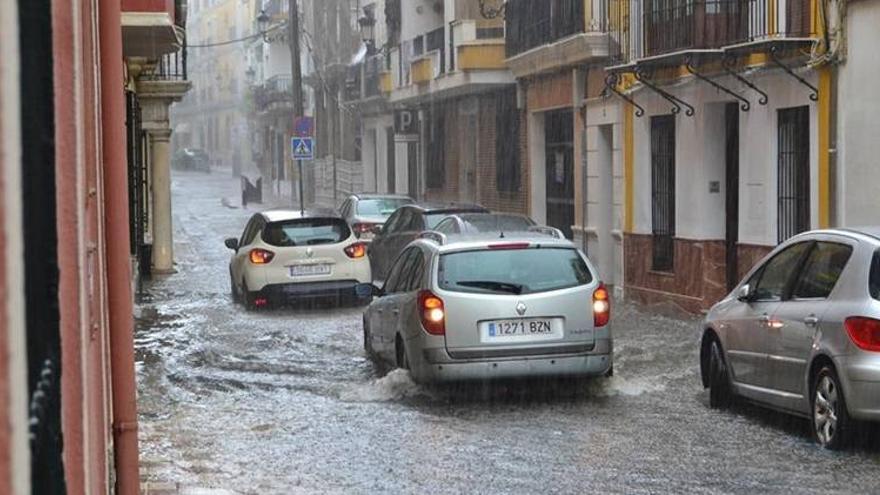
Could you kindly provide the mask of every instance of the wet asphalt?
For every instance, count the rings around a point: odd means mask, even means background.
[[[240,207],[239,181],[217,171],[213,174],[175,173],[173,183],[176,275],[145,281],[137,298],[136,337],[142,476],[145,481],[170,482],[247,494],[334,493],[765,493],[880,493],[880,437],[874,429],[862,436],[859,445],[845,452],[827,452],[812,443],[808,422],[741,403],[726,411],[711,410],[699,382],[698,353],[699,320],[664,307],[641,307],[618,301],[614,305],[615,377],[586,382],[537,381],[489,383],[468,387],[427,388],[414,384],[404,371],[381,372],[364,357],[360,307],[291,308],[249,313],[230,299],[226,237],[239,236],[248,218],[261,206]]]

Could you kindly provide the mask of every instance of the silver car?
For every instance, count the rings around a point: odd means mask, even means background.
[[[369,242],[391,215],[401,206],[414,203],[413,199],[404,195],[357,193],[351,195],[344,200],[339,209],[341,216],[346,220],[357,237],[362,240]]]
[[[427,232],[408,245],[396,260],[382,289],[375,289],[377,296],[363,315],[364,343],[367,354],[376,360],[410,370],[413,379],[419,382],[546,376],[593,376],[610,375],[612,368],[612,346],[609,293],[599,280],[590,261],[555,229],[545,228],[545,233],[520,233],[513,235],[486,234],[462,237]]]
[[[797,235],[779,246],[750,272],[733,292],[712,308],[705,320],[700,356],[703,385],[710,389],[710,404],[714,407],[724,406],[735,395],[787,412],[811,418],[815,438],[825,447],[835,449],[843,447],[854,431],[854,420],[880,421],[880,227],[856,230],[824,230]]]

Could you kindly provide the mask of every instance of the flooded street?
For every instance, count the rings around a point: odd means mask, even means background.
[[[880,449],[875,441],[841,454],[823,450],[810,439],[807,422],[742,405],[722,412],[711,410],[698,378],[698,319],[620,303],[614,305],[615,377],[586,383],[530,382],[488,384],[469,388],[425,388],[415,385],[402,370],[383,375],[364,357],[360,308],[287,309],[249,313],[231,301],[225,237],[238,236],[257,204],[245,209],[225,205],[239,205],[239,182],[221,171],[208,175],[192,172],[173,176],[176,275],[145,282],[138,302],[136,335],[142,475],[148,480],[250,493],[581,493],[589,489],[615,493],[876,493],[880,488]]]

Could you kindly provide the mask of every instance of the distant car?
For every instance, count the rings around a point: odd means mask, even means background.
[[[537,225],[534,221],[526,216],[502,213],[464,213],[450,215],[437,224],[432,230],[448,235],[487,232],[524,232]]]
[[[855,230],[823,230],[798,235],[784,242],[754,268],[730,294],[712,308],[705,319],[700,358],[703,385],[710,389],[710,406],[723,407],[735,395],[787,412],[811,418],[813,434],[820,444],[831,449],[844,447],[853,433],[855,421],[880,421],[880,227]]]
[[[370,300],[372,291],[370,266],[366,253],[367,245],[357,239],[343,218],[332,212],[315,211],[302,214],[298,211],[274,210],[255,214],[248,223],[240,239],[230,238],[225,241],[226,246],[234,251],[229,268],[233,298],[244,303],[248,310],[283,303],[294,300],[325,299],[331,298],[340,301],[350,301],[364,304]]]
[[[403,195],[357,193],[350,196],[343,202],[340,208],[340,213],[350,225],[358,238],[367,241],[372,240],[378,230],[393,213],[401,206],[414,203],[413,198]]]
[[[208,154],[204,150],[192,148],[185,148],[175,153],[172,159],[172,166],[177,169],[184,170],[188,170],[201,171],[210,173],[210,163]]]
[[[582,377],[611,375],[613,361],[609,295],[588,259],[556,229],[547,229],[555,232],[553,236],[539,234],[447,236],[429,231],[408,246],[394,264],[383,287],[374,287],[376,297],[363,316],[365,352],[374,360],[409,370],[417,382],[432,382],[552,376],[575,376]]]
[[[405,205],[396,210],[377,233],[373,240],[369,250],[369,256],[374,278],[383,281],[391,265],[406,245],[412,241],[423,231],[432,229],[444,218],[452,214],[461,213],[489,213],[483,206],[436,203],[417,204]]]

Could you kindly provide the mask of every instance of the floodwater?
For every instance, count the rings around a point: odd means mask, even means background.
[[[490,383],[469,387],[424,388],[413,383],[403,370],[382,374],[366,359],[362,347],[361,308],[288,309],[249,313],[231,301],[224,238],[238,236],[257,205],[239,208],[238,180],[218,171],[210,175],[176,173],[173,185],[177,275],[146,282],[138,300],[136,337],[142,473],[143,479],[250,494],[325,493],[582,493],[588,490],[616,493],[880,493],[880,447],[873,432],[857,448],[841,453],[826,452],[811,441],[807,421],[741,404],[728,411],[710,410],[698,376],[698,320],[667,309],[614,305],[615,377],[587,382],[546,381]]]

